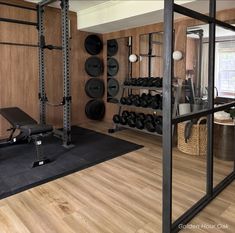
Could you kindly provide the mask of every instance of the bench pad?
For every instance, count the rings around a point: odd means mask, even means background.
[[[30,136],[39,134],[43,134],[48,133],[53,131],[53,127],[50,125],[38,124],[34,124],[32,125],[25,125],[20,127],[20,129],[26,136]]]
[[[22,126],[26,125],[30,125],[37,124],[37,122],[31,117],[26,113],[20,109],[16,107],[11,107],[9,108],[1,108],[0,110],[0,114],[15,128],[19,128]]]

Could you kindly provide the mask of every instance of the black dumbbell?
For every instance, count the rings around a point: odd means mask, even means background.
[[[162,98],[160,94],[156,94],[156,95],[152,97],[152,101],[150,106],[152,107],[150,108],[156,109],[160,109],[160,108],[162,105]]]
[[[129,86],[130,85],[130,81],[131,80],[127,79],[124,81],[124,85]]]
[[[144,78],[138,78],[136,82],[136,85],[139,86],[143,86]]]
[[[134,119],[136,118],[137,114],[136,113],[132,111],[133,112],[129,112],[129,116],[127,117]]]
[[[143,82],[142,86],[147,87],[148,87],[148,78],[144,78],[143,81]]]
[[[136,128],[141,129],[141,130],[144,129],[145,125],[144,122],[145,121],[139,118],[138,119],[137,117],[136,121],[135,125],[136,123]]]
[[[154,86],[156,87],[160,87],[158,88],[162,87],[163,83],[163,79],[159,77],[156,77],[155,81],[154,82]]]
[[[146,114],[145,117],[145,121],[148,122],[154,122],[154,116],[151,114]]]
[[[131,78],[130,81],[130,85],[132,86],[136,86],[137,84],[137,79],[135,78]]]
[[[132,117],[128,118],[127,123],[129,126],[133,128],[136,127],[136,118],[130,118]]]
[[[137,96],[133,102],[134,105],[138,107],[142,106],[141,105],[141,97],[139,96]]]
[[[137,118],[143,121],[145,121],[146,117],[147,116],[143,113],[138,113],[137,116]]]
[[[156,126],[155,124],[155,130],[158,134],[162,135],[162,116],[158,116],[156,117],[155,118],[155,122]]]
[[[116,114],[116,115],[113,116],[113,121],[115,124],[119,124],[121,120],[121,116]]]
[[[154,121],[149,121],[149,120],[145,122],[145,127],[147,131],[151,132],[155,132],[156,128],[155,129],[156,126]]]
[[[120,103],[124,105],[128,104],[127,103],[127,98],[126,97],[122,97],[120,100]]]
[[[125,110],[125,111],[122,112],[122,117],[128,118],[129,116],[129,112]]]
[[[125,125],[127,124],[127,118],[123,117],[121,117],[120,120],[120,124]]]

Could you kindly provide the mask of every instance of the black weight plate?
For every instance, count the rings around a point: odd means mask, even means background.
[[[103,80],[102,80],[98,78],[92,78],[90,79],[86,82],[85,89],[87,95],[92,98],[101,98],[103,97],[105,88]]]
[[[118,44],[116,40],[114,39],[110,40],[108,40],[107,43],[107,52],[108,56],[113,56],[117,53],[118,49]]]
[[[109,76],[114,76],[118,73],[119,67],[118,61],[116,59],[112,58],[108,58],[107,63],[107,72]]]
[[[95,100],[90,100],[86,105],[85,110],[86,116],[90,119],[95,120],[99,120],[103,119],[105,112],[105,105],[103,101],[102,100],[94,99]]]
[[[96,35],[92,35],[94,34],[87,36],[84,43],[85,48],[88,53],[92,55],[96,55],[100,53],[103,47],[103,44],[99,37]]]
[[[101,75],[103,71],[103,64],[102,60],[98,57],[91,57],[87,59],[85,63],[85,69],[88,75],[92,76],[93,77],[97,77]]]
[[[114,97],[118,94],[119,90],[119,85],[118,81],[114,78],[110,78],[108,81],[107,86],[108,94],[112,97]]]

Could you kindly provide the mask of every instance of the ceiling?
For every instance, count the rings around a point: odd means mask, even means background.
[[[93,0],[88,1],[86,0],[70,0],[70,10],[77,12],[78,16],[78,29],[80,30],[92,32],[97,33],[107,33],[140,26],[161,22],[163,22],[163,0],[135,0],[137,1],[129,0],[99,0],[101,1]],[[209,13],[209,0],[174,0],[179,4],[183,4],[187,7],[196,11],[203,13]],[[235,0],[217,0],[217,11],[227,9],[235,8]],[[41,2],[38,0],[27,0],[33,2]],[[177,15],[176,13],[175,17],[182,17],[182,15]],[[59,2],[58,0],[54,5],[56,7]]]
[[[110,1],[108,0],[98,0],[100,1],[94,0],[89,0],[91,1],[83,0],[70,0],[70,9],[75,11],[75,10],[79,9],[79,11],[82,10],[87,9],[94,6],[98,5],[105,2]],[[40,2],[42,0],[26,0],[28,1],[36,3]],[[56,5],[60,2],[58,2],[51,5],[58,6]]]

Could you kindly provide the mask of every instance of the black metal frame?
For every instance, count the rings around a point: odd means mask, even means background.
[[[180,232],[179,224],[186,224],[223,190],[235,179],[235,166],[234,171],[223,180],[215,187],[213,187],[213,131],[214,113],[235,106],[235,101],[219,107],[214,107],[214,76],[215,54],[215,29],[216,25],[235,31],[235,27],[231,25],[216,19],[216,0],[210,0],[210,11],[209,16],[178,5],[174,3],[174,0],[165,0],[164,7],[164,72],[163,91],[164,95],[163,102],[163,179],[163,199],[162,232],[165,233]],[[172,56],[173,48],[174,12],[187,16],[191,18],[197,19],[210,24],[209,31],[209,71],[208,94],[208,101],[209,105],[207,110],[203,110],[198,112],[172,118],[172,92],[173,66]],[[207,182],[206,195],[174,222],[172,224],[172,126],[177,123],[192,119],[201,116],[208,116],[208,141],[207,164]]]
[[[8,42],[0,42],[1,45],[35,47],[39,48],[39,98],[40,104],[39,108],[40,116],[40,124],[46,124],[46,105],[59,106],[63,106],[63,131],[57,130],[55,132],[63,141],[63,146],[68,147],[71,145],[71,99],[72,101],[70,88],[69,59],[70,55],[69,40],[69,0],[60,0],[61,4],[61,12],[62,46],[58,46],[48,45],[45,44],[44,27],[44,7],[59,0],[43,0],[37,4],[37,8],[33,8],[9,3],[0,1],[0,5],[2,5],[19,8],[20,9],[33,11],[37,12],[37,22],[33,22],[27,21],[8,18],[0,18],[0,22],[5,22],[10,23],[21,24],[31,26],[35,26],[38,30],[38,45],[20,43]],[[44,49],[48,49],[50,50],[54,49],[58,50],[62,50],[63,64],[63,98],[60,104],[49,104],[46,94],[45,75],[45,56]]]
[[[63,65],[63,97],[62,104],[56,105],[53,106],[63,106],[63,131],[57,130],[55,132],[63,141],[63,146],[67,147],[71,145],[71,100],[72,100],[70,90],[70,85],[69,62],[69,18],[68,13],[69,15],[69,0],[61,0],[61,16],[62,42],[62,47],[55,47],[58,49],[62,49]],[[40,110],[40,122],[44,124],[46,123],[46,109],[47,101],[45,81],[45,58],[44,49],[47,48],[43,46],[44,36],[44,7],[58,0],[44,0],[38,3],[38,21],[39,41],[40,45],[39,50],[39,88]]]

